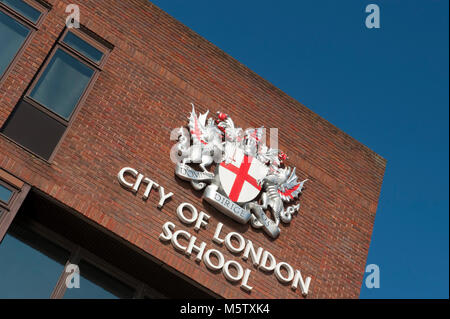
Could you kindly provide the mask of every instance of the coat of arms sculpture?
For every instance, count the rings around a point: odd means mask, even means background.
[[[209,112],[197,115],[193,104],[189,119],[188,130],[182,127],[177,133],[178,141],[175,150],[178,161],[175,170],[176,176],[191,183],[196,190],[204,189],[204,199],[220,211],[240,223],[244,224],[248,222],[255,228],[262,228],[271,238],[277,238],[280,233],[279,222],[290,223],[293,215],[299,210],[301,204],[285,206],[297,198],[301,193],[306,180],[299,182],[295,168],[285,167],[286,154],[278,149],[273,149],[265,145],[262,139],[264,128],[244,130],[235,126],[233,121],[227,114],[217,112],[217,119],[207,118]],[[207,169],[216,162],[214,174]],[[270,211],[273,219],[269,218],[266,214],[266,210]],[[198,165],[197,171],[193,165]]]

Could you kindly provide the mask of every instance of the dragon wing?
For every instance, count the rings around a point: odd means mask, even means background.
[[[285,182],[278,187],[278,192],[283,200],[284,201],[288,202],[298,197],[298,196],[301,192],[303,188],[304,183],[308,180],[307,179],[301,182],[297,182],[297,177],[295,172],[297,168],[293,168],[292,173],[290,168],[289,167],[285,175],[289,175],[289,176]]]
[[[195,144],[195,142],[200,142],[204,144],[208,144],[204,141],[204,135],[206,131],[206,119],[209,112],[209,109],[206,113],[197,115],[195,112],[195,107],[193,103],[191,103],[192,107],[192,111],[189,118],[189,127],[192,138]]]

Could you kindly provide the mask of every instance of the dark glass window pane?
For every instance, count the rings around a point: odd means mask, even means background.
[[[88,85],[89,82],[95,71],[61,49],[58,49],[38,81],[30,96],[37,101],[62,117],[68,120],[74,109]]]
[[[31,21],[35,23],[38,21],[41,14],[41,12],[24,1],[22,0],[0,0],[1,2],[5,4]]]
[[[53,244],[42,237],[33,233],[23,233],[19,235],[15,233],[8,233],[0,245],[0,298],[49,298],[64,268],[64,264],[68,259],[69,253],[61,248]]]
[[[10,138],[30,150],[48,160],[67,127],[26,102],[22,100],[16,107],[3,128],[3,133]]]
[[[12,61],[19,50],[23,44],[28,35],[30,30],[5,13],[0,11],[0,37],[1,41],[0,48],[0,77],[3,75],[9,65]]]
[[[8,203],[12,196],[13,192],[11,190],[0,184],[0,201],[2,201],[6,203]]]
[[[64,38],[63,42],[70,46],[93,61],[98,63],[99,62],[100,62],[103,56],[103,53],[79,37],[74,34],[70,32],[68,32]]]
[[[130,287],[91,264],[83,260],[79,263],[80,277],[80,288],[75,288],[67,289],[64,296],[65,299],[107,299],[128,298],[132,298],[134,294],[134,290]]]

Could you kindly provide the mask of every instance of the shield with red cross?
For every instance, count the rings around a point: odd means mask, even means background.
[[[257,197],[261,190],[261,186],[256,182],[263,179],[267,175],[268,167],[254,157],[246,155],[242,149],[237,148],[231,162],[228,164],[222,162],[219,167],[219,174],[221,185],[225,193],[232,201],[240,203],[248,202]]]

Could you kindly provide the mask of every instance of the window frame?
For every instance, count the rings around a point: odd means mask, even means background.
[[[0,184],[13,192],[10,199],[7,203],[1,200],[0,201],[0,209],[7,213],[13,210],[15,202],[19,195],[25,187],[25,183],[8,172],[1,168],[0,169]],[[2,218],[2,214],[0,214],[0,229],[1,229],[3,220]],[[1,231],[0,232],[0,243],[2,239]]]
[[[0,219],[0,243],[8,231],[22,230],[33,232],[38,235],[69,252],[66,262],[59,260],[64,266],[49,298],[57,299],[63,297],[66,291],[66,280],[70,274],[65,272],[68,263],[79,265],[81,259],[86,261],[105,273],[133,289],[132,299],[164,299],[171,298],[178,288],[166,290],[166,281],[157,281],[154,287],[153,276],[148,277],[148,267],[154,271],[162,271],[163,278],[176,281],[178,276],[182,283],[181,288],[188,292],[197,292],[192,289],[201,291],[200,298],[222,298],[209,290],[196,283],[187,276],[175,270],[160,264],[158,260],[145,254],[131,243],[117,236],[85,216],[59,202],[47,194],[36,188],[31,189],[29,185],[24,183],[18,197],[14,203],[15,214],[8,218],[7,223],[2,225]],[[126,256],[130,257],[141,267],[139,271],[128,263],[117,253],[121,251]],[[0,169],[0,178],[4,178],[12,183],[21,182],[20,180],[14,181],[15,177]],[[28,214],[24,212],[16,217],[16,212],[25,204],[25,209],[31,209],[32,213]],[[55,221],[53,214],[34,214],[37,211],[58,213],[61,218]],[[110,254],[102,255],[106,243],[107,247],[119,250]],[[37,245],[32,248],[42,252],[42,248]],[[53,227],[62,227],[65,231],[58,231]],[[27,205],[24,201],[25,197],[29,200]],[[82,239],[88,236],[87,240]]]
[[[4,182],[10,185],[15,191],[8,204],[9,205],[0,205],[0,245],[16,215],[24,200],[28,194],[31,188],[28,184],[22,184],[21,188],[13,186],[2,178],[0,178],[0,182]],[[0,168],[0,173],[4,174],[4,173]]]
[[[62,45],[58,42],[53,49],[35,78],[23,97],[24,101],[30,104],[54,119],[58,121],[66,127],[66,131],[74,117],[76,117],[77,111],[84,102],[93,87],[93,83],[97,80],[99,73],[98,67],[94,67],[89,62],[88,66],[92,68],[94,72],[91,78],[82,95],[81,95],[68,119],[66,119],[54,112],[44,105],[34,99],[30,96],[40,79],[43,74],[55,55],[59,48],[60,49],[72,57],[85,64],[86,64],[86,59],[79,57],[77,53],[73,52],[74,50]]]
[[[0,132],[1,135],[32,154],[37,157],[48,163],[52,162],[74,120],[84,104],[87,98],[92,90],[112,51],[114,46],[98,36],[81,24],[79,29],[65,27],[50,52],[48,56],[40,68],[39,72],[34,77],[31,83],[23,95],[22,100],[31,105],[51,118],[57,121],[66,127],[64,132],[52,152],[48,159],[38,154],[29,148],[10,138],[6,135]],[[82,63],[93,69],[94,72],[89,82],[74,108],[69,118],[66,119],[35,100],[30,96],[54,56],[59,49],[60,49]],[[64,38],[68,32],[72,32],[77,36],[103,53],[102,59],[97,63],[63,42]]]
[[[45,3],[38,0],[22,0],[42,13],[36,23],[30,20],[18,12],[1,2],[0,3],[0,12],[2,12],[9,16],[16,21],[28,28],[30,32],[29,33],[16,53],[6,69],[2,75],[0,75],[0,87],[1,87],[11,71],[13,70],[18,61],[22,56],[26,48],[32,40],[36,32],[40,29],[42,25],[44,20],[51,8],[51,5]]]
[[[11,205],[13,202],[19,191],[20,190],[5,181],[2,179],[0,179],[0,186],[1,186],[11,191],[12,192],[11,196],[8,201],[9,202],[4,202],[1,198],[0,201],[0,209],[4,209],[9,210]]]
[[[60,37],[58,43],[66,48],[71,51],[78,56],[94,66],[102,70],[106,62],[108,56],[113,48],[101,44],[101,40],[96,40],[92,38],[96,35],[89,35],[90,31],[81,25],[79,29],[74,28],[70,29],[66,27]],[[103,53],[102,59],[98,62],[93,61],[88,57],[79,52],[64,42],[64,39],[69,32],[72,33]]]
[[[106,46],[102,46],[93,39],[92,39],[84,32],[74,28],[70,29],[66,27],[58,39],[56,45],[52,48],[51,52],[23,96],[23,100],[31,104],[51,117],[57,120],[61,123],[65,125],[67,130],[81,107],[84,103],[105,64],[110,51]],[[68,119],[66,119],[51,110],[31,97],[31,94],[51,61],[55,55],[59,48],[82,63],[92,68],[94,72],[82,95],[81,95]],[[100,62],[96,63],[62,41],[68,32],[71,32],[78,36],[82,39],[102,52],[103,56]],[[58,148],[59,142],[55,149],[56,150]],[[64,133],[61,139],[64,139]],[[53,156],[53,153],[50,157],[50,160]]]
[[[133,277],[93,254],[86,249],[73,242],[69,239],[61,236],[38,222],[26,217],[26,225],[20,224],[15,226],[23,229],[27,229],[35,233],[56,245],[68,251],[70,255],[64,266],[63,270],[59,277],[49,298],[52,299],[63,299],[67,289],[66,280],[70,274],[65,272],[66,267],[70,264],[74,264],[78,266],[82,259],[110,276],[128,286],[134,290],[132,299],[141,299],[146,295],[151,294],[156,295],[157,298],[164,299],[166,297],[149,286]]]

